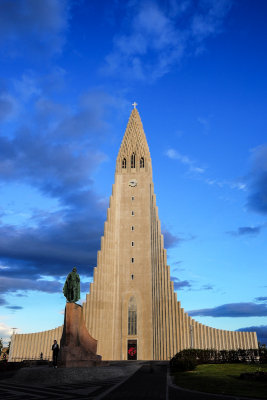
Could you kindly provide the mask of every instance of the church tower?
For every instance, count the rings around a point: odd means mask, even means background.
[[[87,297],[85,315],[89,332],[98,340],[98,354],[102,355],[103,359],[127,359],[129,348],[133,358],[144,359],[153,359],[153,304],[152,237],[153,191],[151,159],[148,146],[139,114],[135,107],[132,111],[121,145],[116,162],[115,182],[113,186],[103,236],[101,242],[101,250],[98,254],[97,266],[94,271],[94,281],[90,287],[90,293]]]
[[[97,266],[94,270],[94,279],[84,306],[86,325],[91,335],[98,340],[98,352],[105,360],[125,360],[130,359],[153,360],[167,360],[183,348],[214,348],[221,349],[257,347],[254,333],[229,332],[208,327],[193,320],[180,306],[170,278],[170,269],[167,265],[167,257],[156,204],[152,178],[152,167],[150,153],[139,114],[135,103],[121,144],[116,163],[115,181],[113,188],[104,229],[104,235],[101,240],[101,249],[98,253]]]
[[[98,253],[97,266],[94,270],[94,279],[90,286],[90,291],[83,306],[83,317],[89,333],[98,341],[97,352],[105,360],[168,360],[179,351],[187,348],[227,350],[234,349],[254,349],[258,347],[256,332],[232,332],[208,327],[192,319],[181,307],[170,279],[170,269],[167,265],[167,257],[156,204],[152,178],[152,169],[150,153],[139,114],[134,104],[117,158],[115,177],[104,229],[104,235],[101,239],[101,249]],[[42,351],[45,359],[51,359],[51,344],[53,339],[61,340],[62,326],[52,330],[28,334],[17,334],[12,336],[9,361],[37,358]]]

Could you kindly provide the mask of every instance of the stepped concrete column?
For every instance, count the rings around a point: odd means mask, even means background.
[[[60,347],[60,358],[62,366],[69,367],[83,367],[95,365],[101,362],[101,356],[97,355],[97,341],[89,333],[86,327],[83,316],[83,307],[75,303],[67,303],[65,309],[64,327]]]

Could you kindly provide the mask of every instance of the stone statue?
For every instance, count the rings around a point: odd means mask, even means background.
[[[63,288],[63,293],[67,300],[67,302],[75,303],[76,302],[80,299],[80,278],[76,268],[74,267],[72,271],[68,275]]]

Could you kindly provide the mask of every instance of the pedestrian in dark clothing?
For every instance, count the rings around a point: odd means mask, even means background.
[[[54,340],[54,344],[52,345],[53,357],[53,364],[54,368],[57,368],[57,361],[59,350],[59,345],[57,344],[57,340]]]

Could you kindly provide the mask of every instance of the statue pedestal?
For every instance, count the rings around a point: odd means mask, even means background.
[[[69,367],[84,367],[96,365],[101,362],[101,356],[96,354],[97,348],[97,341],[89,333],[85,325],[83,317],[83,307],[75,303],[67,303],[65,309],[64,327],[60,347],[60,358],[62,366]]]

